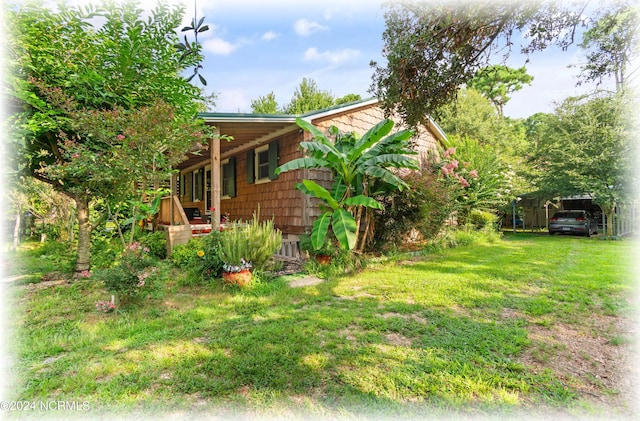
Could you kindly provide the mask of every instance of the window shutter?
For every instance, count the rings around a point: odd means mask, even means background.
[[[275,174],[275,171],[278,166],[278,142],[271,142],[269,145],[268,156],[269,154],[269,179],[274,180],[278,178],[278,175]]]
[[[228,193],[229,197],[236,197],[236,161],[235,157],[230,157],[229,160],[227,167],[229,173],[228,176],[230,180],[229,191]]]
[[[255,159],[255,154],[254,150],[248,150],[246,156],[246,180],[248,184],[253,184],[255,181],[255,173],[254,169]]]

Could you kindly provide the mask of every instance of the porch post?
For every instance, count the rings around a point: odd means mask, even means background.
[[[170,215],[169,220],[169,225],[172,226],[174,225],[174,218],[175,220],[174,211],[174,203],[173,196],[178,194],[177,193],[177,187],[176,189],[177,183],[177,176],[175,173],[171,175],[170,186],[171,194],[170,192],[169,203],[169,207],[170,205],[169,212]]]
[[[212,229],[219,229],[219,227],[221,216],[220,202],[221,190],[221,169],[219,128],[214,128],[214,137],[211,141],[210,145],[211,163],[211,178],[210,182],[212,187],[211,191],[212,197],[212,206],[214,209],[211,216]]]

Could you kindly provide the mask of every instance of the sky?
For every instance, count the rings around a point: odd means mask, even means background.
[[[253,0],[197,1],[197,18],[204,17],[211,30],[199,34],[205,57],[202,73],[208,83],[205,92],[218,94],[214,112],[251,112],[251,101],[273,92],[279,105],[287,104],[303,78],[314,79],[319,89],[330,91],[336,98],[353,92],[365,98],[373,96],[369,91],[373,73],[370,62],[384,63],[381,51],[383,46],[384,14],[380,0],[325,1]],[[579,64],[582,52],[575,45],[566,51],[553,48],[530,55],[528,64],[516,45],[507,64],[512,68],[526,65],[528,73],[534,77],[532,84],[515,93],[504,109],[505,115],[515,118],[525,118],[538,112],[552,112],[555,104],[567,97],[591,90],[595,85],[576,87],[578,68],[568,68],[570,64]],[[193,16],[195,3],[186,0],[188,21]]]

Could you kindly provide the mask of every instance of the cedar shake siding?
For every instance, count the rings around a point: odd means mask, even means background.
[[[273,171],[277,166],[303,156],[299,143],[311,140],[311,135],[298,127],[295,123],[296,116],[305,119],[326,133],[330,126],[334,125],[344,132],[355,132],[361,135],[386,117],[376,100],[364,100],[298,116],[288,115],[264,115],[221,113],[204,113],[200,116],[209,124],[215,126],[221,135],[229,135],[235,137],[231,142],[221,141],[220,152],[222,187],[220,209],[222,214],[228,213],[232,220],[250,220],[259,206],[261,220],[273,218],[275,226],[281,230],[285,237],[310,232],[313,223],[319,214],[318,199],[312,198],[295,189],[295,185],[305,179],[311,179],[328,188],[331,184],[331,172],[324,169],[303,169],[291,171],[274,176]],[[180,166],[181,174],[179,178],[177,193],[184,208],[198,208],[202,216],[208,213],[206,207],[211,200],[204,200],[213,193],[207,191],[208,180],[201,186],[200,173],[206,179],[209,174],[204,168],[212,163],[208,151],[200,156],[192,156]],[[439,140],[445,136],[435,123],[421,132],[412,142],[422,159],[429,150],[435,149]],[[193,194],[194,186],[204,191],[204,197]],[[396,124],[394,131],[402,129],[401,125]],[[264,178],[256,181],[256,175]]]
[[[236,155],[236,197],[221,200],[221,210],[223,214],[229,213],[232,220],[241,219],[245,220],[251,219],[259,205],[261,219],[267,219],[274,218],[274,225],[284,233],[299,234],[304,232],[303,215],[305,200],[304,194],[295,188],[295,184],[301,180],[300,171],[296,171],[280,174],[277,178],[264,182],[249,181],[247,174],[248,166],[247,151]],[[302,156],[299,146],[301,136],[297,130],[292,133],[278,138],[269,143],[276,143],[278,147],[278,156],[277,167],[283,163]]]

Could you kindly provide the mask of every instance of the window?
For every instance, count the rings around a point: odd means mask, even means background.
[[[199,201],[203,200],[204,196],[204,168],[200,168],[193,172],[193,193],[192,197],[193,197],[192,201]]]
[[[278,145],[276,141],[247,152],[247,184],[268,182],[278,178],[275,174],[275,170],[278,166]]]
[[[221,167],[221,196],[224,198],[230,198],[235,197],[235,157],[232,157],[222,162]]]
[[[269,180],[269,153],[268,146],[266,145],[260,148],[256,149],[255,156],[255,178],[256,182],[261,182]]]

